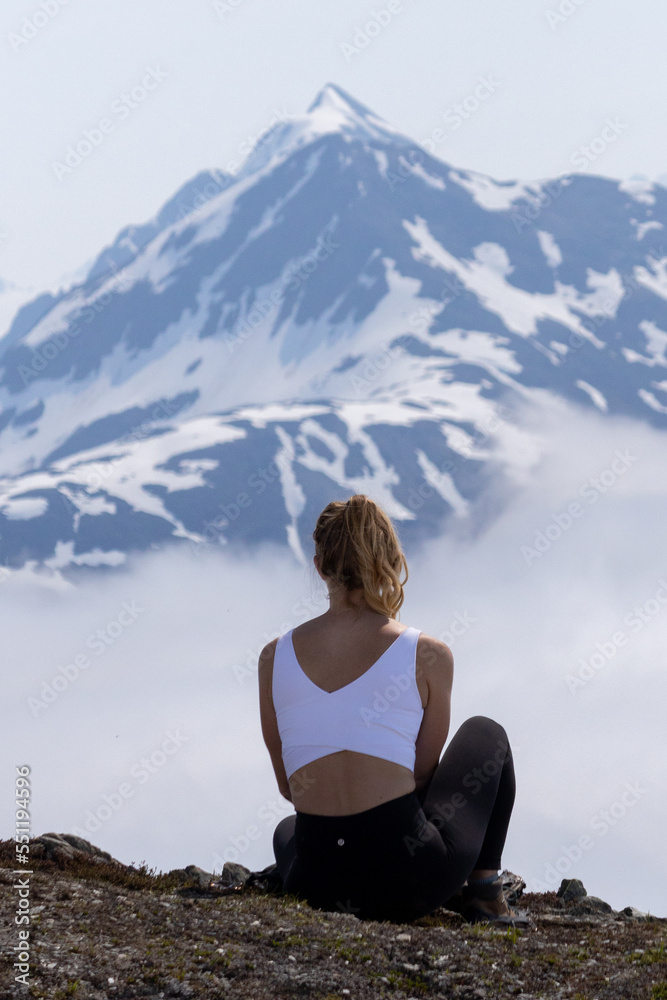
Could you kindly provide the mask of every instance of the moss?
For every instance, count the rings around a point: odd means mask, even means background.
[[[386,973],[386,978],[389,984],[394,987],[402,990],[409,994],[415,991],[425,993],[429,988],[428,983],[419,975],[411,976],[395,970],[392,970]]]
[[[61,990],[56,990],[54,994],[54,1000],[65,1000],[69,997],[75,996],[79,986],[79,979],[75,980],[69,980],[65,988]]]
[[[651,994],[651,1000],[667,1000],[667,983],[663,983],[661,984],[657,984],[653,986]]]
[[[86,856],[76,856],[71,859],[59,859],[57,866],[53,861],[31,857],[31,868],[35,871],[42,871],[52,873],[60,871],[79,879],[94,882],[109,883],[117,887],[132,890],[150,890],[167,891],[173,888],[199,887],[198,879],[185,883],[181,877],[160,872],[155,868],[149,868],[143,862],[138,866],[122,866],[118,864],[96,861]],[[15,845],[13,840],[0,840],[0,862],[12,862],[14,855]]]
[[[634,953],[629,956],[630,961],[637,962],[641,965],[660,964],[667,964],[667,953],[664,946],[664,940],[656,947],[647,949],[642,953]]]
[[[507,942],[512,945],[515,945],[519,937],[523,936],[521,931],[517,927],[513,926],[508,926],[506,932],[504,936]]]
[[[274,947],[282,947],[286,948],[299,947],[308,947],[309,941],[301,935],[294,934],[290,934],[281,939],[273,938],[269,939],[268,943]]]

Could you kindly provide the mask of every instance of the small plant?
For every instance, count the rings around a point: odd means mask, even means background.
[[[387,980],[390,985],[398,989],[405,991],[409,996],[411,992],[420,992],[425,993],[428,989],[428,985],[420,975],[410,976],[394,970],[390,970],[386,975]]]
[[[55,1000],[65,1000],[69,997],[75,996],[79,986],[79,979],[75,980],[68,980],[66,987],[62,990],[57,990],[54,995]]]
[[[515,945],[519,937],[522,936],[520,930],[515,926],[508,926],[505,936],[508,943]]]
[[[371,955],[362,951],[358,945],[339,944],[335,947],[335,951],[338,956],[350,962],[362,962],[371,960]]]
[[[661,984],[657,984],[653,986],[651,994],[651,1000],[667,1000],[667,983],[663,983]]]
[[[667,953],[665,952],[664,941],[661,941],[659,946],[645,950],[643,953],[633,953],[630,957],[630,961],[638,962],[641,965],[648,965],[658,963],[662,964],[667,962]]]

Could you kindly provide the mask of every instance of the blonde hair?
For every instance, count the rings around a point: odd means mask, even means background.
[[[391,521],[385,512],[370,498],[363,494],[357,494],[345,501],[332,501],[321,511],[313,535],[317,555],[322,573],[348,590],[363,588],[365,600],[372,610],[395,619],[404,600],[403,585],[408,579],[407,563]],[[401,569],[405,574],[403,581],[398,580]]]

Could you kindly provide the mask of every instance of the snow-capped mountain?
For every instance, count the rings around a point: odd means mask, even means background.
[[[610,414],[630,414],[661,428],[667,425],[667,238],[667,191],[658,185],[578,174],[534,182],[502,181],[453,167],[434,157],[340,89],[328,83],[304,115],[275,125],[256,146],[236,176],[208,170],[186,184],[150,223],[128,227],[100,254],[84,280],[57,294],[44,293],[22,307],[0,340],[0,564],[13,568],[30,561],[58,568],[122,563],[129,552],[174,542],[249,545],[267,539],[286,543],[303,560],[316,514],[329,499],[367,491],[394,516],[406,547],[443,530],[474,530],[497,510],[535,456],[531,441],[512,419],[515,401],[570,398]]]

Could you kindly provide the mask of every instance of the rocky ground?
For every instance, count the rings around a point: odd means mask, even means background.
[[[291,897],[268,892],[265,883],[226,892],[210,884],[210,876],[193,866],[165,874],[124,866],[86,841],[67,835],[46,834],[30,842],[30,956],[28,985],[15,982],[15,946],[21,944],[14,918],[17,906],[17,880],[14,841],[0,841],[1,925],[0,1000],[19,998],[120,998],[190,997],[261,1000],[305,997],[313,1000],[439,998],[569,998],[573,1000],[667,1000],[667,921],[630,909],[617,912],[573,881],[563,884],[558,893],[522,894],[518,906],[531,914],[532,925],[526,930],[466,924],[458,914],[444,909],[409,925],[359,920],[352,914],[319,912]],[[242,881],[248,873],[234,865],[225,867],[225,882]]]

